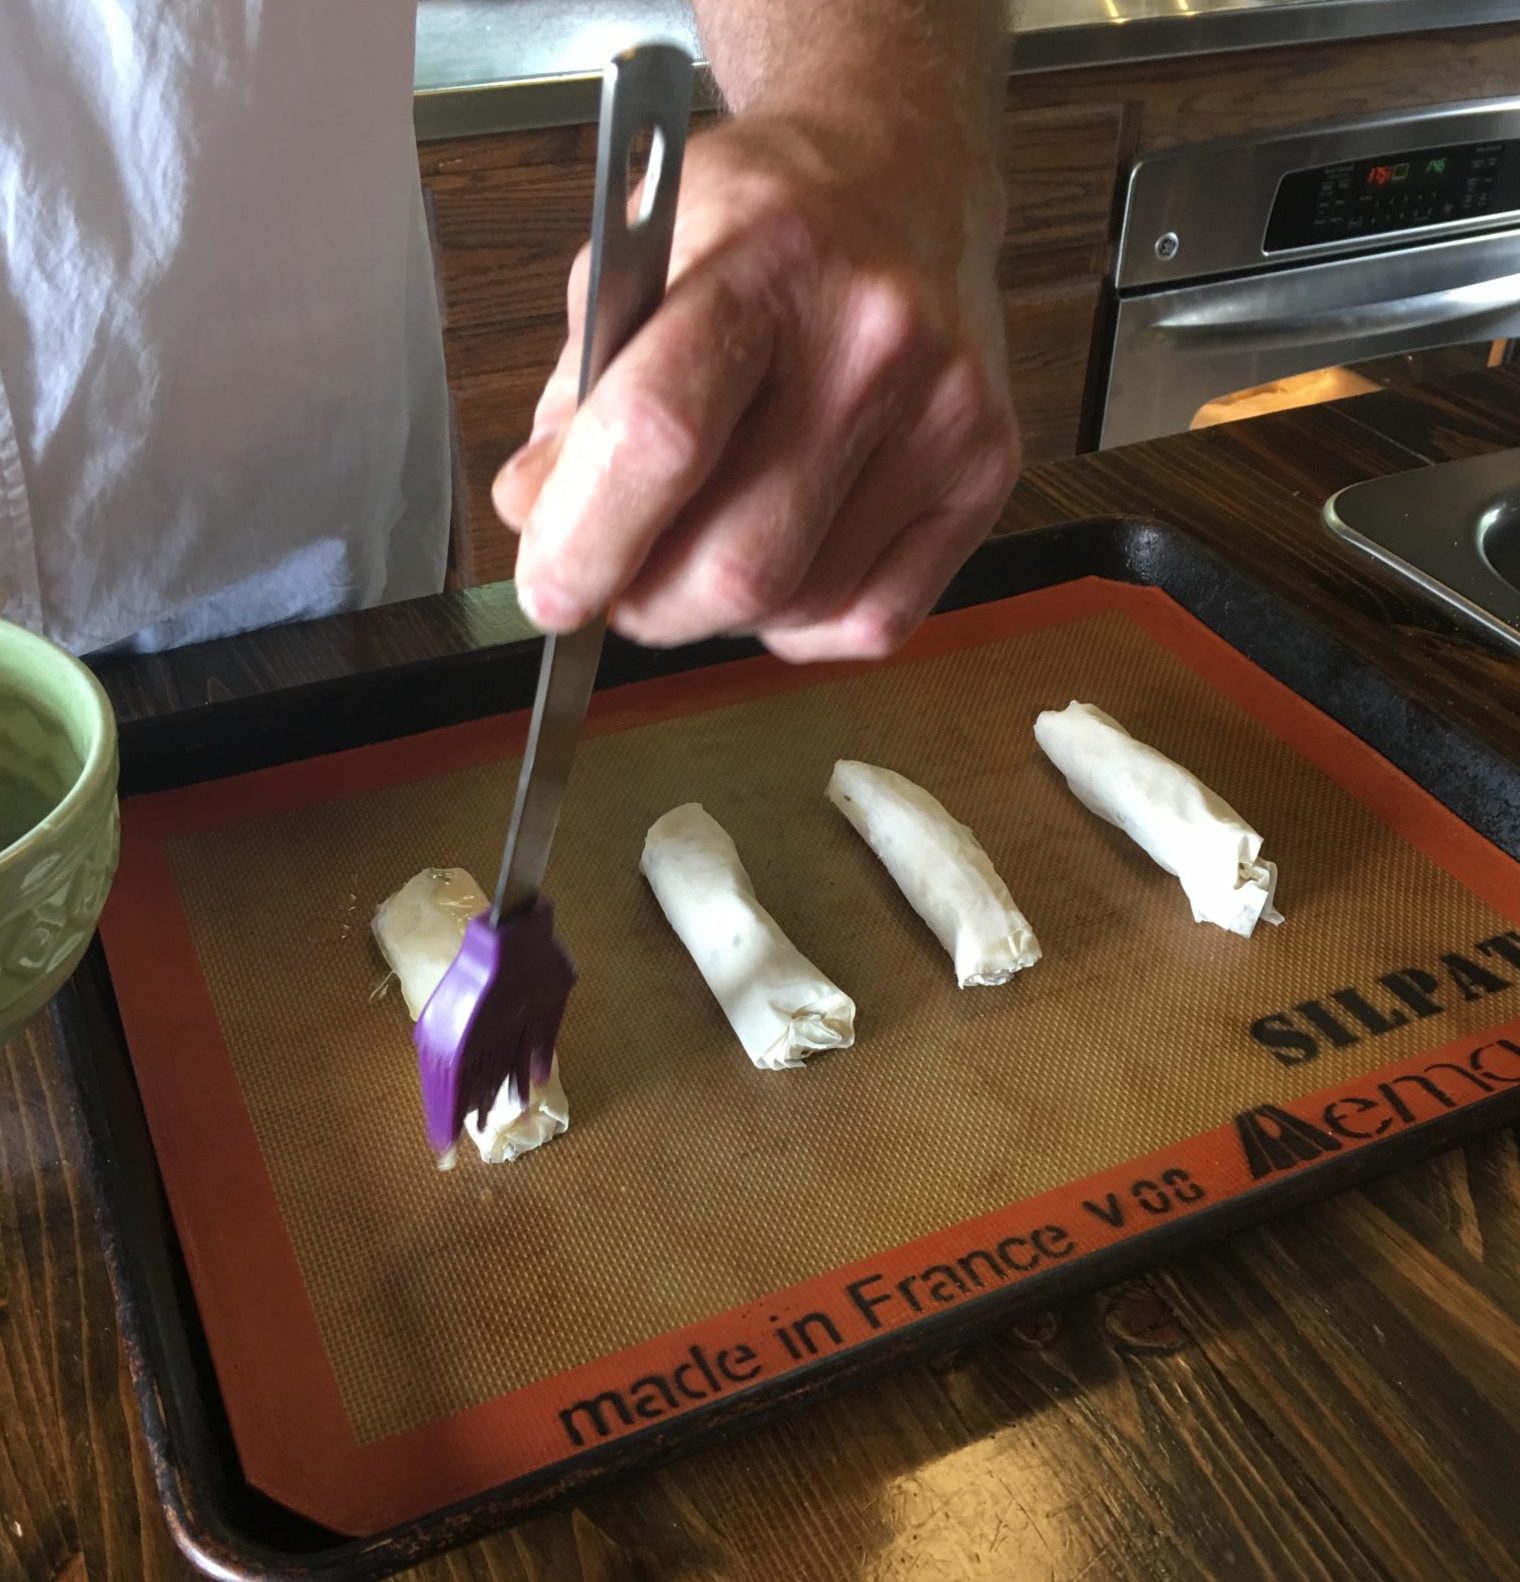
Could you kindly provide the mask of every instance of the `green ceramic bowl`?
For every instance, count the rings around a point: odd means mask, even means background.
[[[92,674],[68,653],[20,628],[0,620],[0,1044],[15,1033],[43,1007],[74,970],[94,932],[116,866],[118,850],[117,735],[109,700]]]

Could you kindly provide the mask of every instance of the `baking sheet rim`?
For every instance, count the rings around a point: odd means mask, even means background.
[[[125,1026],[153,1029],[147,1043],[157,1052],[194,1050],[197,1068],[181,1077],[133,1062],[245,1473],[265,1492],[341,1531],[366,1534],[571,1458],[545,1455],[514,1467],[503,1458],[503,1433],[526,1397],[564,1386],[564,1374],[391,1438],[360,1446],[354,1440],[205,985],[187,982],[175,996],[154,995],[151,980],[167,959],[196,960],[160,846],[169,832],[202,829],[408,779],[428,779],[520,750],[528,713],[524,711],[425,733],[430,752],[418,755],[414,736],[125,801],[122,868],[101,926]],[[1352,733],[1278,682],[1159,589],[1089,576],[935,617],[893,664],[904,664],[1116,610],[1133,618],[1156,640],[1505,916],[1520,921],[1520,867]],[[802,669],[760,657],[597,693],[587,732],[612,732],[766,693],[820,685],[876,667],[851,664]],[[572,1371],[574,1378],[617,1362],[622,1376],[633,1358],[828,1282],[833,1289],[848,1270],[834,1270]],[[281,1406],[257,1381],[281,1364],[287,1395],[315,1408],[295,1435]],[[262,1224],[264,1242],[228,1244],[225,1208],[202,1210],[210,1202],[241,1204],[236,1228]],[[877,1254],[868,1263],[903,1254],[975,1229],[975,1220]],[[189,1193],[186,1179],[203,1179],[209,1165],[223,1178],[217,1193]],[[193,1116],[182,1113],[176,1098],[192,1075],[201,1091]],[[262,1312],[278,1292],[285,1324],[270,1326]],[[1100,1187],[1101,1178],[1056,1188],[1050,1196]],[[1189,1145],[1217,1144],[1227,1128],[1184,1140]],[[1032,1210],[1034,1198],[996,1211],[989,1219]]]

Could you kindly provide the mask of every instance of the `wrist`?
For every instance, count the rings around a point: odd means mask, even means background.
[[[867,8],[807,0],[693,0],[710,62],[726,101],[740,120],[765,119],[797,127],[821,153],[834,185],[851,187],[852,201],[875,201],[904,213],[970,230],[966,241],[996,247],[1002,238],[1007,206],[1001,174],[1001,126],[1007,79],[1008,20],[1003,0],[878,0]]]
[[[970,254],[995,255],[1006,227],[1007,194],[989,131],[955,111],[879,114],[870,106],[821,102],[823,97],[771,92],[756,95],[733,119],[734,131],[754,133],[788,149],[790,164],[820,192],[835,192],[852,210],[875,213],[880,224],[920,256],[959,260]]]

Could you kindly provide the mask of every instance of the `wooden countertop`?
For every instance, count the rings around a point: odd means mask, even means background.
[[[715,1582],[719,1579],[1054,1579],[1369,1579],[1520,1579],[1520,1133],[1507,1130],[928,1365],[852,1393],[407,1573],[413,1581]],[[1422,392],[1390,393],[1051,465],[1023,481],[1003,523],[1010,532],[1078,516],[1151,514],[1190,529],[1343,632],[1480,736],[1520,763],[1520,663],[1407,599],[1329,540],[1317,523],[1323,497],[1355,480],[1513,444],[1520,433],[1520,370],[1508,368]],[[190,1576],[158,1515],[101,1254],[79,1170],[79,1131],[46,1022],[0,1049],[0,1579],[147,1582]],[[488,588],[103,669],[124,720],[180,713],[371,665],[459,652],[512,631],[510,592]]]

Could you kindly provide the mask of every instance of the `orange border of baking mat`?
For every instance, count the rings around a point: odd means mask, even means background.
[[[834,1318],[840,1341],[813,1325],[832,1353],[949,1309],[933,1300],[919,1318],[899,1299],[882,1310],[842,1301],[851,1281],[869,1281],[867,1297],[980,1247],[1000,1247],[1008,1284],[1239,1195],[1254,1185],[1237,1122],[816,1278],[400,1435],[356,1444],[169,873],[163,838],[489,762],[521,748],[527,711],[126,801],[122,860],[101,927],[153,1139],[246,1476],[269,1495],[343,1533],[368,1534],[566,1460],[579,1451],[561,1414],[597,1395],[661,1374],[667,1385],[637,1392],[646,1407],[662,1394],[681,1402],[655,1419],[622,1423],[613,1402],[603,1403],[609,1442],[815,1360],[788,1358],[774,1330],[822,1308]],[[927,658],[1108,612],[1123,613],[1506,917],[1520,922],[1520,867],[1358,739],[1254,665],[1160,591],[1091,577],[933,618],[893,664]],[[1451,1056],[1473,1071],[1455,1106],[1483,1102],[1496,1085],[1520,1085],[1520,1019],[1281,1108],[1263,1121],[1270,1139],[1289,1113],[1310,1124],[1291,1147],[1261,1141],[1286,1169],[1323,1151],[1349,1152],[1389,1129],[1323,1131],[1324,1108]],[[762,656],[596,693],[586,731],[599,734],[860,672],[863,664],[796,668]],[[1110,1210],[1109,1193],[1131,1211],[1117,1227],[1084,1202]],[[1405,1125],[1418,1119],[1403,1100],[1384,1100]],[[570,1415],[578,1430],[602,1443],[589,1416]]]

